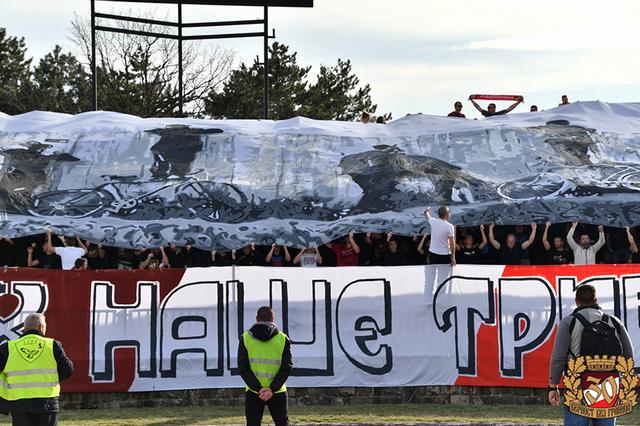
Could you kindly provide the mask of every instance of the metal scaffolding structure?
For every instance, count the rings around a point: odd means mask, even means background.
[[[96,55],[96,32],[100,31],[121,33],[133,35],[173,39],[178,41],[178,75],[179,113],[182,117],[184,112],[183,67],[182,46],[184,41],[197,40],[263,37],[263,115],[264,119],[269,119],[269,63],[268,59],[269,39],[275,38],[275,29],[269,34],[269,7],[313,7],[313,0],[90,0],[91,18],[91,65],[93,96],[93,110],[98,110]],[[183,5],[234,6],[254,6],[263,8],[263,19],[203,22],[183,22]],[[173,4],[177,6],[177,22],[141,18],[96,12],[96,5],[97,1],[106,2],[147,3],[158,5],[165,4]],[[95,24],[97,19],[101,19],[149,24],[177,29],[177,34],[166,34],[147,31],[132,30]],[[190,28],[229,27],[242,26],[249,25],[262,25],[262,31],[209,34],[183,35],[183,29]]]

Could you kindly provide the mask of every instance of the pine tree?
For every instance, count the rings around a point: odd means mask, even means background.
[[[31,59],[26,57],[27,50],[25,44],[24,38],[20,38],[8,36],[5,28],[0,28],[0,111],[11,115],[23,113],[29,111],[29,93],[31,73],[30,69]]]
[[[220,93],[211,92],[206,103],[206,113],[214,117],[237,118],[259,118],[263,116],[263,79],[264,67],[255,60],[250,67],[242,63],[239,69],[233,71]],[[276,42],[270,47],[269,61],[270,83],[269,93],[270,97],[269,116],[273,119],[289,118],[298,114],[307,90],[307,84],[306,79],[311,67],[301,67],[297,62],[297,52],[289,53],[289,47]]]
[[[351,121],[360,117],[363,110],[374,114],[378,106],[373,104],[370,93],[371,89],[368,83],[363,87],[359,87],[360,80],[353,72],[350,60],[345,61],[338,59],[337,65],[332,67],[321,66],[316,83],[310,86],[302,112],[302,115],[319,119]]]
[[[89,110],[91,106],[91,84],[90,77],[76,58],[72,55],[63,53],[61,47],[56,45],[54,50],[41,59],[33,74],[31,109],[69,113],[73,114]]]
[[[372,103],[369,84],[361,87],[359,78],[353,73],[350,61],[338,60],[338,64],[333,67],[321,66],[315,84],[309,84],[308,78],[311,68],[299,65],[296,52],[290,52],[289,46],[276,42],[270,48],[269,68],[270,76],[269,96],[270,100],[269,115],[271,119],[285,119],[300,115],[312,118],[331,120],[353,120],[359,117],[364,109],[374,114],[378,106]],[[263,82],[263,67],[255,60],[251,66],[242,63],[239,68],[233,71],[220,92],[210,92],[206,104],[206,113],[216,118],[262,118]]]

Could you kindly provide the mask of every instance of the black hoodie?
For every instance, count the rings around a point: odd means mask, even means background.
[[[242,337],[239,343],[237,361],[241,376],[248,387],[252,390],[259,393],[262,387],[260,383],[250,367],[248,352],[245,346]],[[290,374],[293,364],[291,350],[291,342],[287,336],[285,343],[280,369],[274,378],[269,388],[275,392],[283,386]],[[249,329],[249,333],[255,338],[265,342],[277,335],[279,331],[275,324],[270,322],[258,322]]]

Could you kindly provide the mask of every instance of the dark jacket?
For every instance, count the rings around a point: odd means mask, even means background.
[[[583,328],[581,324],[575,320],[574,316],[570,315],[565,317],[559,322],[554,344],[550,366],[550,384],[555,385],[559,384],[568,361],[570,353],[579,354]],[[633,347],[626,329],[620,320],[612,315],[608,315],[610,319],[610,323],[615,326],[619,333],[623,351],[623,356],[627,358],[634,358]],[[601,319],[604,312],[597,304],[582,307],[575,309],[572,313],[579,313],[585,317],[587,321],[591,322]]]
[[[14,401],[7,401],[0,398],[0,412],[7,413],[7,412],[22,413],[38,413],[59,412],[59,401],[57,396],[50,398],[33,398]],[[71,376],[73,372],[73,363],[66,355],[60,342],[54,340],[53,349],[54,357],[57,363],[58,376],[60,381],[64,380]],[[9,353],[8,346],[5,341],[5,344],[0,345],[0,371],[3,371],[7,362]],[[38,330],[26,330],[23,335],[33,334],[42,335]]]
[[[247,349],[244,344],[242,337],[239,344],[237,360],[241,376],[248,387],[255,392],[259,392],[262,387],[256,376],[250,368],[249,358]],[[293,365],[290,339],[287,337],[283,351],[280,369],[274,378],[269,388],[274,392],[281,388],[289,377]],[[249,331],[254,338],[265,342],[269,340],[279,333],[279,331],[275,324],[268,322],[258,322],[251,327]]]

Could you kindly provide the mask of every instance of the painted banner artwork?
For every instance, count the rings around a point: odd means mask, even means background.
[[[392,386],[449,385],[543,387],[548,386],[548,368],[557,322],[572,311],[575,286],[588,282],[597,288],[599,303],[607,312],[619,316],[627,325],[636,353],[640,355],[640,265],[596,265],[575,267],[493,266],[456,266],[452,275],[449,266],[365,267],[320,268],[313,269],[245,267],[176,269],[148,271],[75,271],[8,269],[1,271],[2,281],[0,288],[0,341],[18,337],[24,317],[33,311],[47,314],[49,335],[60,340],[77,367],[73,377],[64,383],[64,392],[137,391],[209,388],[235,388],[243,386],[237,370],[236,353],[239,335],[253,324],[257,308],[266,304],[275,308],[278,326],[291,337],[294,366],[290,387]]]
[[[299,247],[328,242],[350,232],[391,231],[400,235],[418,235],[427,229],[422,213],[426,206],[451,205],[455,225],[476,225],[483,223],[519,224],[573,221],[622,227],[640,224],[640,104],[612,104],[584,101],[538,113],[521,113],[478,121],[421,115],[407,116],[385,125],[324,121],[297,118],[281,121],[166,119],[145,119],[108,112],[85,113],[75,116],[40,112],[0,117],[0,235],[12,237],[41,233],[48,225],[55,232],[122,247],[151,247],[173,243],[204,248],[238,248],[253,242],[267,246],[274,242]]]

